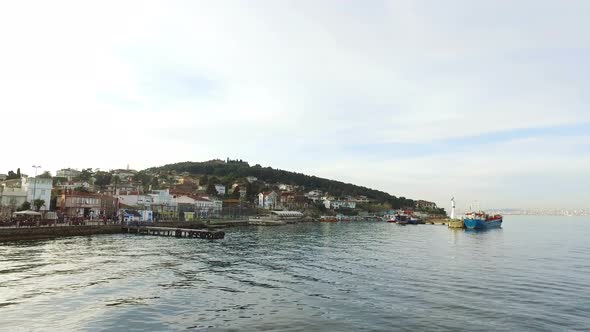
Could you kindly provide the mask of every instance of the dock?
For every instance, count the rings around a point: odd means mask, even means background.
[[[451,221],[448,219],[427,219],[429,220],[425,221],[426,224],[439,225],[446,225]]]
[[[457,219],[453,219],[455,220],[451,220],[448,224],[449,229],[450,228],[454,228],[459,229],[465,228],[465,226],[463,220]]]
[[[464,225],[463,220],[459,219],[431,219],[426,221],[427,224],[438,225],[447,225],[448,227],[449,228],[460,229],[464,228]]]
[[[123,228],[126,233],[131,233],[147,235],[158,236],[167,236],[181,238],[190,238],[213,239],[222,239],[226,236],[224,231],[215,231],[200,229],[179,228],[165,227],[139,226],[124,226]]]

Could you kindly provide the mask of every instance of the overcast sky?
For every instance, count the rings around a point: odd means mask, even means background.
[[[451,195],[456,197],[459,208],[476,199],[485,207],[590,207],[590,0],[523,1],[345,1],[54,1],[2,1],[0,9],[0,120],[2,136],[0,174],[20,167],[23,173],[32,173],[34,163],[53,173],[62,167],[123,168],[128,164],[137,169],[183,161],[200,161],[228,157],[380,189],[395,195],[432,200],[446,208]]]

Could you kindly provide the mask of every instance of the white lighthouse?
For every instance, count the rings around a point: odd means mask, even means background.
[[[455,202],[454,198],[455,197],[451,198],[451,214],[450,218],[453,219],[455,219]]]

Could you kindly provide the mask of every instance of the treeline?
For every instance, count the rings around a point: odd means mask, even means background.
[[[415,204],[414,200],[403,197],[396,197],[385,192],[361,186],[299,173],[265,167],[258,165],[250,166],[247,162],[241,161],[229,160],[225,162],[216,161],[207,162],[183,162],[147,169],[147,173],[158,172],[168,172],[173,171],[178,173],[187,172],[193,175],[205,175],[228,179],[237,179],[249,176],[257,177],[261,181],[269,183],[282,183],[291,185],[304,186],[306,191],[317,189],[321,190],[335,196],[340,197],[348,195],[355,196],[363,195],[372,200],[382,203],[387,203],[394,208],[403,208],[401,207],[413,208]]]

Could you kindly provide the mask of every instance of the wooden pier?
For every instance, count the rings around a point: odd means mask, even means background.
[[[128,233],[132,233],[148,235],[159,236],[168,236],[180,238],[190,238],[213,239],[222,239],[226,236],[224,231],[215,231],[195,229],[177,228],[163,227],[141,226],[124,226],[123,229]]]

